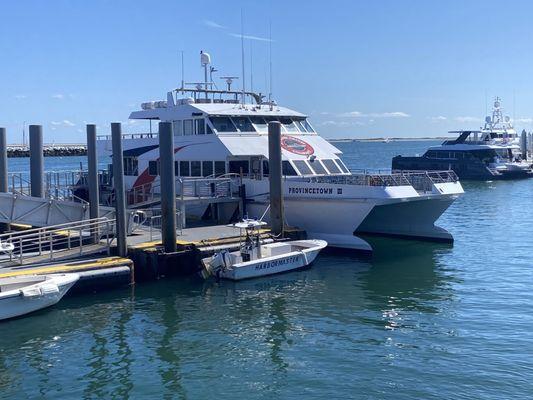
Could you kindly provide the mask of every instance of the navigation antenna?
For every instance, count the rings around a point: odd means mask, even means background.
[[[241,102],[243,107],[244,107],[245,99],[245,63],[244,59],[245,59],[244,41],[244,37],[243,16],[243,10],[241,7],[241,53],[242,75],[242,97]]]
[[[270,19],[269,21],[269,97],[270,111],[274,110],[273,109],[272,98],[272,24]]]
[[[183,90],[184,86],[184,52],[185,51],[181,50],[181,87]]]
[[[210,55],[207,53],[202,51],[200,52],[201,58],[201,65],[203,66],[204,70],[204,81],[205,95],[206,101],[208,98],[208,85],[209,87],[208,74],[209,66],[211,62]]]

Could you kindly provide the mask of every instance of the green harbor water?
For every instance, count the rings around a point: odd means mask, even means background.
[[[27,317],[0,323],[0,398],[101,399],[118,398],[217,399],[415,399],[479,399],[530,398],[533,393],[533,317],[531,312],[533,303],[533,180],[524,181],[464,183],[465,192],[438,221],[456,237],[454,246],[392,239],[371,239],[376,252],[372,258],[361,258],[349,253],[323,253],[309,270],[238,283],[203,282],[199,279],[163,280],[130,288],[69,297],[53,307]],[[392,155],[422,153],[431,141],[379,143],[339,143],[347,163],[352,168],[389,168]],[[46,158],[46,169],[77,169],[82,158]],[[10,170],[27,170],[27,160],[11,159]]]

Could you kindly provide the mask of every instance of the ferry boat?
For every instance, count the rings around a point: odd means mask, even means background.
[[[265,214],[265,221],[269,221],[267,209],[269,202],[268,121],[279,121],[283,125],[281,138],[284,200],[286,224],[306,230],[309,238],[325,240],[330,246],[371,251],[371,247],[359,234],[389,235],[448,242],[453,240],[452,235],[433,224],[464,190],[453,171],[437,172],[432,174],[410,173],[402,174],[352,173],[341,159],[342,152],[320,136],[304,114],[277,104],[260,93],[232,90],[233,77],[224,77],[227,87],[219,90],[211,77],[210,55],[201,51],[201,62],[205,72],[205,82],[186,84],[167,93],[166,100],[146,102],[141,105],[141,109],[131,113],[129,119],[149,121],[165,121],[172,122],[175,148],[175,171],[177,179],[184,181],[209,177],[232,177],[245,186],[247,215],[258,218]],[[125,183],[128,189],[158,187],[159,175],[158,135],[150,129],[149,133],[123,134],[123,148]],[[112,145],[110,136],[104,134],[97,142],[100,162],[107,160],[111,163]]]
[[[492,116],[486,116],[484,127],[477,131],[453,131],[449,133],[459,134],[458,139],[445,141],[441,145],[431,147],[420,157],[409,157],[397,156],[392,159],[392,170],[453,170],[460,179],[485,180],[523,178],[533,177],[533,172],[531,163],[527,161],[527,150],[525,144],[520,144],[520,139],[512,124],[510,117],[502,115],[501,100],[497,97],[494,102]]]

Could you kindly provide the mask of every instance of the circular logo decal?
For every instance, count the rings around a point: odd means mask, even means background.
[[[311,155],[315,152],[312,146],[304,141],[298,138],[291,136],[281,135],[281,147],[286,150],[295,154],[302,155]]]

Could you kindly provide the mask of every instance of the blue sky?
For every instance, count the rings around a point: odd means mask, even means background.
[[[254,90],[268,92],[269,20],[272,25],[273,94],[278,103],[308,114],[318,131],[326,137],[435,136],[445,135],[448,130],[479,127],[492,98],[498,94],[508,115],[515,116],[517,128],[533,129],[533,22],[533,2],[523,1],[303,1],[119,1],[20,0],[2,3],[2,22],[0,26],[0,126],[8,127],[9,142],[21,142],[23,122],[43,124],[46,142],[84,142],[85,123],[96,123],[101,133],[107,132],[111,121],[124,121],[126,131],[143,131],[145,125],[127,123],[128,114],[144,101],[165,99],[167,90],[178,86],[181,78],[180,50],[184,52],[186,81],[202,80],[198,52],[203,49],[210,53],[219,75],[241,75],[240,15],[243,10],[246,53],[247,86],[253,69]]]

